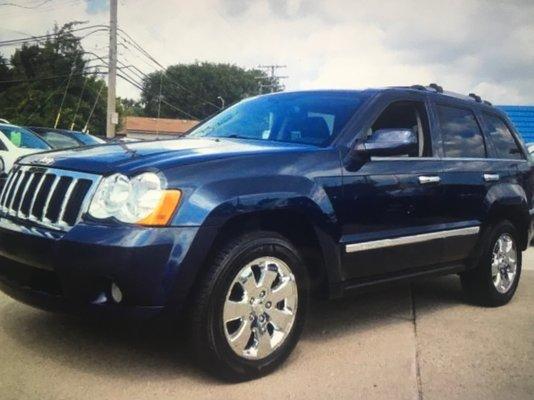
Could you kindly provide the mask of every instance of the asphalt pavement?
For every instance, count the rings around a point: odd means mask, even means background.
[[[46,313],[18,303],[0,294],[0,399],[58,400],[63,399],[203,399],[307,399],[525,399],[534,399],[534,250],[530,249],[524,256],[524,268],[517,294],[511,303],[502,308],[482,308],[466,303],[456,276],[431,279],[342,300],[313,302],[309,320],[301,341],[284,366],[271,375],[256,381],[238,384],[224,383],[202,372],[188,359],[180,333],[164,330],[161,325],[111,325]]]

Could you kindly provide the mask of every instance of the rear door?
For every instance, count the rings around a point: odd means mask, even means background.
[[[487,145],[479,122],[474,111],[463,102],[452,99],[442,98],[433,104],[433,126],[440,137],[443,168],[441,185],[443,189],[442,204],[442,216],[446,231],[443,236],[444,242],[444,249],[441,262],[446,263],[453,263],[463,260],[468,257],[476,242],[484,214],[484,204],[489,185],[493,182],[488,182],[486,178],[491,179],[492,164],[488,158]]]
[[[530,176],[530,167],[527,157],[519,143],[518,138],[513,135],[512,131],[505,120],[496,112],[492,112],[489,110],[480,112],[479,115],[488,143],[488,151],[491,169],[484,173],[485,178],[489,187],[488,190],[493,190],[493,193],[499,193],[502,197],[506,197],[509,205],[526,206],[521,203],[523,197],[522,190],[526,190],[527,200],[532,195],[528,192],[531,185],[527,183]]]

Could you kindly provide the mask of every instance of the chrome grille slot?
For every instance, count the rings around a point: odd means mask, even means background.
[[[11,171],[0,196],[0,216],[16,220],[30,221],[36,224],[59,230],[67,230],[77,223],[87,208],[92,194],[98,183],[100,176],[91,174],[42,167],[24,166],[18,166]]]

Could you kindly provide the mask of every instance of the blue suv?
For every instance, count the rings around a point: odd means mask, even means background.
[[[458,274],[469,297],[485,306],[501,306],[511,300],[520,279],[522,255],[533,233],[533,170],[525,146],[504,114],[475,95],[465,96],[445,92],[436,84],[423,86],[363,90],[311,91],[280,93],[247,99],[223,111],[194,128],[184,139],[147,142],[107,144],[27,156],[16,163],[0,196],[0,288],[15,299],[43,309],[144,317],[158,315],[181,316],[195,356],[208,368],[229,379],[242,380],[262,376],[284,361],[296,344],[303,327],[310,295],[339,297],[380,284],[433,275]]]

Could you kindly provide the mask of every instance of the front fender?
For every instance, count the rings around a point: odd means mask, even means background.
[[[339,280],[340,268],[339,256],[336,244],[337,220],[332,203],[323,185],[340,185],[333,180],[317,182],[303,177],[275,176],[265,176],[218,181],[196,189],[186,200],[175,217],[174,224],[183,226],[189,224],[200,226],[198,233],[180,269],[175,288],[175,303],[182,303],[200,269],[205,263],[210,250],[217,237],[222,226],[234,218],[263,212],[284,211],[304,216],[312,226],[317,236],[327,270],[328,278],[330,282]]]
[[[284,176],[264,176],[224,180],[210,183],[191,192],[186,198],[174,218],[172,225],[179,226],[218,226],[222,225],[235,216],[252,212],[282,210],[295,210],[309,218],[313,223],[326,228],[332,229],[337,221],[332,203],[324,187],[324,180],[320,183],[304,177]],[[329,182],[334,186],[334,182]]]

